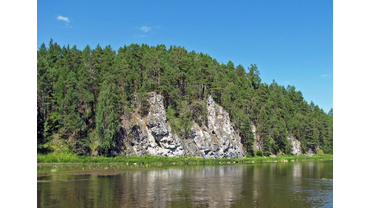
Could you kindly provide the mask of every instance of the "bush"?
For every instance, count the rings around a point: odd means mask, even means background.
[[[263,156],[263,154],[262,150],[257,150],[254,152],[255,156]]]
[[[271,154],[271,152],[269,151],[265,151],[264,154],[266,156],[270,156]]]

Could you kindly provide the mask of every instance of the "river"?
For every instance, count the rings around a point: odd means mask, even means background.
[[[123,164],[38,164],[37,179],[37,207],[285,207],[333,207],[333,161],[311,161],[309,162],[290,162],[245,164],[201,165],[196,166],[142,167],[134,167]]]

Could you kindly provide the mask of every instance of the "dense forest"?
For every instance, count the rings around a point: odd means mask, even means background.
[[[82,155],[90,155],[92,149],[98,149],[100,155],[107,155],[116,142],[116,135],[120,128],[121,117],[137,112],[143,115],[148,113],[148,92],[157,92],[163,96],[168,119],[175,132],[182,137],[187,137],[192,123],[204,118],[206,109],[204,100],[209,95],[228,112],[248,154],[253,155],[254,136],[250,125],[256,126],[256,134],[260,135],[263,145],[263,154],[267,156],[273,153],[289,154],[291,147],[287,139],[288,134],[301,141],[303,152],[319,147],[325,153],[333,153],[333,111],[326,113],[312,102],[307,104],[302,94],[293,86],[280,86],[274,81],[270,84],[262,83],[257,65],[252,63],[247,69],[240,65],[235,66],[230,60],[227,64],[220,63],[209,55],[186,50],[182,47],[161,45],[153,46],[133,44],[119,48],[116,53],[109,45],[103,48],[99,44],[94,50],[87,45],[82,51],[73,46],[60,46],[51,40],[48,47],[42,43],[37,52],[37,152],[53,151],[56,146],[64,146],[66,151]]]

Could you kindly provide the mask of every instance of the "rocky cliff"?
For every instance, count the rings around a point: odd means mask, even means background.
[[[294,137],[294,136],[289,135],[288,134],[287,139],[291,148],[291,152],[290,153],[297,156],[303,154],[303,151],[301,146],[301,142]],[[252,132],[254,136],[253,150],[255,151],[258,150],[262,150],[263,144],[263,143],[260,137],[261,136],[256,133],[256,127],[252,122],[251,126]],[[317,147],[314,152],[312,149],[307,150],[309,151],[305,153],[307,154],[306,155],[312,156],[313,154],[314,156],[318,149]],[[273,152],[271,149],[272,155],[270,156],[276,156]]]
[[[246,156],[245,147],[242,145],[240,136],[238,135],[234,126],[230,120],[229,114],[209,96],[206,101],[207,116],[206,121],[198,122],[193,122],[187,138],[182,138],[173,131],[167,118],[163,97],[159,94],[153,92],[149,94],[149,107],[148,114],[143,117],[136,112],[129,117],[121,116],[122,121],[121,124],[122,128],[116,147],[111,153],[114,155],[134,155],[143,156],[147,155],[175,157],[182,156],[192,156],[204,158],[238,158]],[[302,154],[301,144],[299,140],[289,135],[287,138],[291,145],[292,149],[291,154],[296,155]],[[258,150],[262,150],[262,141],[260,137],[256,132],[256,127],[252,122],[251,127],[254,137],[254,142],[253,147],[254,151]],[[315,153],[311,150],[307,154],[312,155]]]
[[[175,157],[180,156],[191,156],[207,158],[233,158],[244,157],[245,153],[240,138],[235,131],[234,127],[230,120],[228,113],[224,111],[222,107],[215,103],[210,95],[207,99],[207,121],[201,123],[201,126],[194,122],[190,130],[188,138],[181,138],[172,130],[167,118],[162,96],[153,92],[149,94],[149,108],[147,116],[142,117],[138,114],[134,114],[129,118],[122,116],[122,130],[119,136],[117,148],[111,153],[115,155],[135,155],[142,156],[146,155]]]

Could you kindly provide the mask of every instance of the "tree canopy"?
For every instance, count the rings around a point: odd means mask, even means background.
[[[43,43],[37,51],[37,131],[38,151],[42,151],[46,144],[56,138],[66,143],[72,152],[89,155],[97,142],[100,154],[108,154],[109,150],[114,147],[120,127],[120,116],[139,108],[142,115],[147,114],[148,106],[146,102],[148,92],[156,92],[163,95],[169,121],[180,136],[186,137],[191,122],[198,122],[204,113],[205,107],[200,103],[209,95],[228,112],[248,153],[253,154],[254,137],[250,125],[256,126],[256,134],[260,136],[263,143],[263,151],[266,155],[279,152],[289,153],[290,149],[286,136],[291,135],[301,141],[303,151],[319,147],[326,153],[333,153],[333,109],[328,114],[312,102],[308,104],[304,99],[302,93],[293,86],[284,87],[279,85],[274,81],[270,84],[261,82],[260,73],[256,64],[252,64],[246,69],[241,65],[235,66],[230,60],[226,65],[204,53],[188,52],[184,47],[174,46],[167,48],[163,45],[153,46],[133,44],[119,48],[116,53],[109,45],[103,48],[98,45],[93,49],[87,46],[81,51],[74,46],[62,47],[50,40],[48,47]]]

